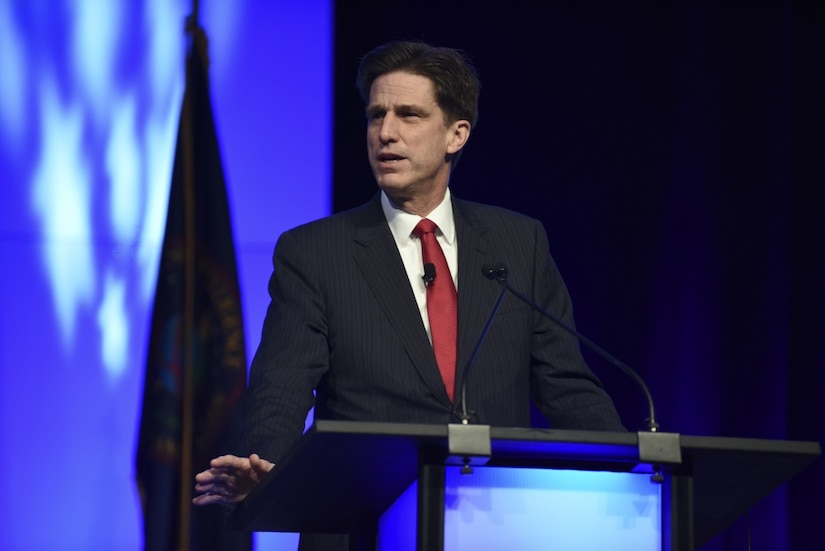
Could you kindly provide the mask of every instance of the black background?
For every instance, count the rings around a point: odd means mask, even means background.
[[[378,2],[336,2],[335,30],[334,211],[364,203],[377,189],[367,164],[363,105],[354,84],[359,57],[374,46],[393,39],[416,39],[464,50],[474,61],[482,81],[480,119],[450,183],[458,197],[501,205],[543,220],[552,252],[572,292],[578,329],[640,372],[652,389],[663,430],[692,434],[822,441],[825,434],[825,119],[825,8],[818,2],[527,2]],[[747,550],[747,529],[751,529],[755,549],[819,550],[825,548],[825,473],[821,460],[704,548],[708,550]],[[610,391],[628,428],[640,428],[647,412],[640,390],[600,359],[586,352],[588,361]]]

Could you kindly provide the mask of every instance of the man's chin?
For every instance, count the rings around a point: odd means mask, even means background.
[[[398,207],[411,199],[408,188],[403,185],[399,185],[393,182],[388,182],[379,180],[378,183],[379,188],[383,191],[393,204]]]
[[[407,182],[396,174],[384,174],[377,177],[376,180],[379,187],[388,194],[402,192],[407,186]]]

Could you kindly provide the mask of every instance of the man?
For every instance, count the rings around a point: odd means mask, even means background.
[[[226,456],[213,460],[210,468],[197,476],[195,504],[219,503],[229,507],[243,499],[302,433],[304,418],[314,404],[316,418],[366,421],[446,424],[455,421],[459,390],[464,384],[474,422],[503,426],[531,426],[530,399],[555,428],[624,431],[611,400],[581,357],[576,340],[511,295],[506,297],[465,383],[463,370],[499,295],[500,287],[482,276],[483,265],[500,262],[508,264],[509,283],[572,325],[571,305],[565,286],[549,254],[546,235],[540,222],[503,209],[459,200],[449,190],[450,175],[476,121],[479,83],[472,65],[457,51],[414,42],[393,42],[370,51],[361,61],[357,84],[366,103],[368,156],[380,191],[369,204],[284,232],[276,247],[270,289],[272,301],[265,320],[261,343],[252,365],[246,404],[246,430],[244,441],[249,458]],[[437,289],[458,303],[437,314],[443,303],[427,295]]]

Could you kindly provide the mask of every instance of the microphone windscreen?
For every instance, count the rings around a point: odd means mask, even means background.
[[[507,274],[508,274],[506,266],[502,263],[496,263],[494,264],[486,264],[482,266],[482,274],[488,279],[493,280],[497,280],[502,281],[507,278]]]

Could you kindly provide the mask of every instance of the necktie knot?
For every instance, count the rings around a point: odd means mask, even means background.
[[[434,222],[430,220],[425,218],[425,219],[420,220],[413,230],[413,234],[420,239],[424,235],[430,233],[434,234],[438,226]]]

